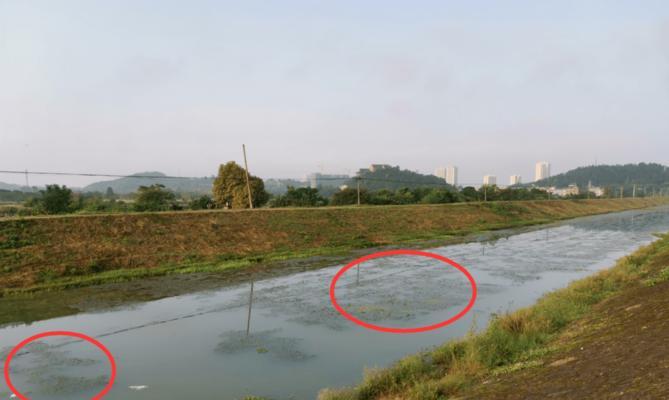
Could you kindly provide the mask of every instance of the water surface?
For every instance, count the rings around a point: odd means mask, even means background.
[[[119,368],[115,387],[107,399],[240,399],[250,394],[277,399],[312,399],[321,388],[351,385],[359,381],[365,367],[384,366],[403,356],[463,335],[474,325],[483,329],[491,315],[533,304],[543,294],[613,264],[616,259],[653,240],[652,233],[669,231],[669,209],[665,208],[575,219],[538,230],[500,238],[496,241],[446,246],[428,250],[449,257],[467,268],[478,282],[479,296],[472,311],[456,323],[436,331],[410,335],[398,335],[365,330],[344,319],[331,306],[328,295],[329,283],[341,265],[255,282],[250,327],[247,335],[250,284],[164,299],[108,311],[82,314],[0,329],[0,357],[3,361],[11,347],[27,337],[46,330],[72,330],[96,337],[113,352]],[[339,303],[359,318],[380,325],[403,327],[432,324],[456,314],[469,301],[469,284],[461,273],[434,260],[414,257],[395,257],[369,261],[345,274],[336,287]],[[33,399],[86,399],[103,388],[109,368],[103,355],[88,344],[65,338],[55,338],[29,345],[12,363],[12,377],[17,387]],[[9,398],[9,391],[5,385],[0,385],[0,399]]]

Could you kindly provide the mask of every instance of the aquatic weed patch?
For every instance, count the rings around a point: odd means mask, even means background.
[[[460,396],[475,384],[485,378],[541,366],[543,357],[556,351],[555,342],[568,326],[583,317],[596,305],[625,291],[642,286],[644,277],[650,277],[658,282],[666,282],[669,269],[658,266],[658,260],[666,260],[669,255],[669,235],[636,251],[632,256],[621,259],[614,267],[573,283],[566,288],[549,293],[543,297],[534,306],[494,317],[488,328],[479,334],[471,333],[463,339],[449,342],[434,349],[402,359],[389,368],[366,372],[361,384],[353,388],[335,389],[324,389],[319,396],[319,400],[353,400],[399,398],[406,399],[444,399],[456,394]]]

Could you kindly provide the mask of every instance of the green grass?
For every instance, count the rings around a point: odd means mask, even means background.
[[[614,267],[573,283],[567,287],[547,294],[533,306],[493,318],[487,329],[479,334],[471,333],[463,339],[448,342],[434,349],[404,358],[388,368],[366,371],[362,383],[352,388],[322,390],[319,400],[367,400],[383,398],[394,398],[424,400],[445,399],[480,381],[483,377],[501,374],[542,364],[540,358],[555,350],[554,342],[560,333],[570,324],[582,317],[596,304],[625,288],[645,282],[657,282],[669,280],[669,235],[664,235],[657,241],[620,260]]]
[[[45,290],[57,290],[159,276],[197,272],[219,272],[251,266],[258,263],[341,253],[358,249],[396,245],[420,246],[428,241],[446,243],[480,232],[525,227],[581,216],[661,205],[667,203],[664,198],[615,200],[502,202],[431,205],[253,210],[245,211],[213,211],[170,213],[149,213],[32,218],[0,221],[0,295]]]

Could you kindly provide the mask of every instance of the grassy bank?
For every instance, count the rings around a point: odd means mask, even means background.
[[[203,271],[215,272],[243,268],[262,262],[317,255],[340,253],[352,249],[405,243],[411,241],[460,236],[474,232],[538,224],[580,216],[648,207],[667,203],[667,198],[638,199],[468,203],[461,204],[293,209],[270,209],[239,211],[217,211],[48,217],[0,220],[0,288],[5,295],[28,290],[58,289],[134,279],[142,277]]]
[[[558,367],[572,361],[578,357],[558,355],[575,346],[573,338],[593,332],[591,343],[597,343],[613,331],[621,331],[620,337],[632,343],[645,342],[634,338],[641,328],[633,322],[626,333],[617,327],[610,326],[609,311],[625,314],[620,320],[625,321],[632,315],[642,310],[638,291],[669,283],[669,233],[657,241],[622,259],[612,268],[585,279],[574,282],[566,288],[547,294],[534,306],[496,317],[485,331],[403,359],[387,369],[368,371],[359,387],[338,390],[326,389],[319,395],[320,400],[405,399],[429,400],[452,398],[526,398],[544,398],[552,393],[568,390],[575,378],[562,379],[554,374],[543,380],[557,388],[542,395],[513,395],[522,387],[531,386],[540,380],[534,374],[526,375],[503,388],[490,387],[489,383],[522,370],[544,370]],[[631,353],[629,345],[622,346],[618,337],[606,346],[619,349],[618,354],[610,355],[612,365],[620,364],[622,358],[641,358],[636,364],[644,365],[643,355]],[[604,307],[593,309],[604,300],[626,295],[631,294],[628,305],[615,307],[613,311]],[[566,328],[592,312],[600,316],[565,335]],[[590,365],[573,375],[584,377],[584,387],[589,388],[595,376]],[[638,381],[643,368],[631,368],[630,380]],[[657,299],[658,295],[668,298],[667,291],[663,289],[647,296]],[[661,342],[666,340],[667,334],[650,348],[665,349]],[[593,398],[572,393],[559,398]],[[578,342],[577,356],[582,357],[583,342]],[[544,360],[552,354],[558,354],[548,366]],[[618,390],[609,382],[604,382],[607,391]],[[615,367],[601,373],[611,374],[615,372]],[[650,310],[649,314],[657,314],[657,310]],[[624,383],[626,391],[631,386]],[[573,369],[573,364],[564,369]]]

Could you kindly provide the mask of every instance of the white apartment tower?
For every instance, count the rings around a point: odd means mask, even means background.
[[[535,166],[535,181],[537,181],[550,177],[550,165],[548,162],[542,161],[541,162],[537,162]]]
[[[441,167],[436,169],[434,175],[443,179],[450,185],[457,186],[458,178],[458,168],[454,166],[450,166],[446,167]]]
[[[510,178],[509,183],[511,186],[521,184],[521,180],[522,180],[520,175],[511,175]]]
[[[497,180],[496,176],[492,175],[484,175],[483,180],[483,185],[486,186],[490,186],[495,185],[497,184]]]
[[[446,169],[446,178],[445,178],[447,183],[453,186],[457,186],[458,184],[458,168],[455,166],[450,165]]]

